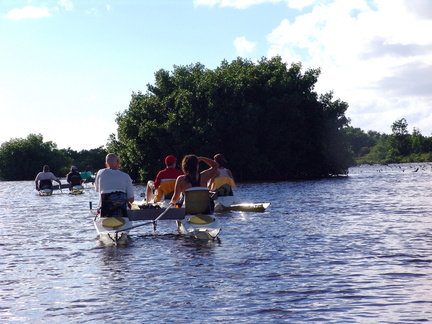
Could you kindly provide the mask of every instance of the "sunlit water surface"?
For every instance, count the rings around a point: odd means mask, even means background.
[[[234,194],[246,202],[272,202],[265,213],[228,212],[216,214],[220,219],[223,227],[219,241],[209,242],[191,241],[177,234],[174,221],[159,221],[156,233],[150,226],[133,229],[129,246],[103,246],[97,237],[88,208],[90,201],[97,203],[96,193],[90,188],[82,195],[70,195],[66,189],[49,197],[38,197],[31,182],[0,182],[0,323],[7,323],[224,323],[306,323],[403,323],[432,321],[432,178],[431,165],[417,165],[363,166],[350,169],[349,177],[316,181],[239,184]],[[144,186],[135,186],[136,199],[140,199]]]

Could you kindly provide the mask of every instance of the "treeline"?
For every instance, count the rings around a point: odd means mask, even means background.
[[[356,160],[356,164],[387,163],[422,162],[432,161],[432,137],[426,137],[422,135],[419,129],[414,128],[411,134],[409,133],[408,124],[405,117],[394,122],[391,126],[392,134],[388,135],[373,131],[365,132],[359,128],[349,127],[344,129]]]
[[[117,135],[112,135],[108,144],[108,150],[119,154],[122,160],[121,167],[135,179],[145,180],[152,179],[163,166],[163,158],[170,153],[181,159],[185,154],[195,154],[211,157],[216,153],[223,153],[229,161],[229,166],[238,180],[278,180],[318,178],[346,174],[348,167],[354,163],[352,152],[343,129],[348,126],[349,121],[344,114],[349,105],[341,100],[334,100],[331,92],[319,96],[314,89],[320,73],[320,69],[309,69],[302,74],[300,63],[288,65],[277,57],[270,59],[263,58],[257,63],[239,58],[229,63],[225,60],[214,70],[207,69],[200,63],[187,66],[175,66],[173,71],[160,70],[155,73],[155,85],[147,85],[147,93],[133,93],[128,110],[117,115],[118,130]]]
[[[350,166],[362,163],[390,163],[424,161],[432,161],[432,138],[424,137],[416,128],[410,135],[405,118],[395,121],[392,126],[392,134],[388,135],[372,131],[365,132],[349,125],[350,121],[344,116],[349,104],[339,100],[334,100],[332,92],[319,95],[313,90],[320,74],[320,69],[309,69],[302,73],[301,63],[286,65],[279,56],[271,59],[262,58],[258,63],[239,58],[231,62],[224,61],[214,70],[207,69],[200,63],[187,66],[174,66],[173,71],[160,70],[155,73],[155,85],[148,84],[146,92],[133,93],[128,109],[117,115],[117,134],[111,134],[107,146],[78,152],[70,149],[58,149],[56,143],[43,141],[42,135],[30,134],[26,139],[14,139],[0,145],[0,180],[32,180],[46,163],[58,177],[66,176],[71,165],[76,165],[80,171],[96,171],[104,167],[104,159],[107,152],[117,153],[121,158],[121,167],[137,182],[153,179],[159,170],[164,167],[164,156],[173,154],[180,160],[185,154],[195,154],[211,157],[218,153],[223,153],[229,162],[229,166],[238,181],[264,181],[314,179],[346,174]]]
[[[16,138],[4,143],[0,147],[0,180],[5,180],[9,181],[16,180],[33,180],[38,172],[41,172],[44,165],[49,165],[52,172],[59,177],[64,177],[70,170],[71,165],[76,165],[80,171],[90,171],[94,172],[104,167],[104,161],[106,153],[105,149],[101,147],[89,150],[83,150],[79,152],[70,149],[58,149],[56,144],[50,141],[44,142],[42,134],[29,134],[26,139]]]

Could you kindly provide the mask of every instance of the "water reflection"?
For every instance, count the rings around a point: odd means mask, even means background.
[[[399,323],[426,321],[432,317],[432,260],[430,252],[432,247],[432,203],[430,199],[431,168],[427,167],[404,166],[377,166],[353,168],[349,177],[317,181],[252,184],[239,184],[236,194],[242,200],[273,203],[266,213],[225,212],[218,215],[223,226],[219,241],[201,242],[187,239],[177,233],[175,222],[159,222],[155,233],[151,225],[131,231],[131,242],[126,246],[105,246],[97,239],[88,208],[90,201],[97,202],[97,194],[90,188],[82,195],[56,194],[50,197],[38,197],[31,182],[0,182],[0,229],[3,239],[0,243],[0,270],[4,275],[1,282],[0,297],[2,301],[0,315],[4,323],[19,322],[53,323],[125,321],[133,323],[154,322],[200,323],[210,321],[226,323],[313,322],[344,323],[348,322]],[[137,199],[145,188],[137,185],[135,191]]]

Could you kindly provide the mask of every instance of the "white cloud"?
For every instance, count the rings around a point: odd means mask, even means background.
[[[73,9],[73,5],[71,1],[69,0],[59,0],[59,2],[58,2],[62,8],[63,7],[65,10],[69,11]]]
[[[194,0],[193,2],[196,7],[201,5],[208,6],[214,6],[218,5],[221,7],[231,7],[239,9],[244,9],[250,7],[254,5],[270,3],[275,3],[286,2],[287,6],[291,8],[300,10],[313,4],[319,1],[315,0]]]
[[[234,41],[234,45],[236,48],[236,49],[238,56],[244,57],[246,54],[251,53],[252,53],[256,45],[256,43],[248,41],[245,37],[237,37]]]
[[[305,68],[321,68],[322,73],[317,84],[317,92],[335,91],[335,97],[347,102],[350,107],[345,115],[352,118],[352,125],[367,130],[372,129],[387,133],[392,122],[402,117],[406,118],[410,127],[416,126],[431,133],[432,125],[422,122],[421,118],[431,118],[432,114],[432,82],[429,76],[432,71],[432,40],[426,31],[432,30],[432,3],[422,0],[381,0],[373,5],[368,0],[335,0],[317,5],[308,13],[297,16],[294,21],[284,20],[268,35],[269,49],[267,55],[271,57],[279,54],[288,63],[301,61]]]
[[[27,6],[21,9],[15,8],[8,12],[4,17],[4,18],[8,19],[17,20],[31,18],[35,19],[37,18],[50,17],[51,15],[48,9],[46,8],[40,8],[32,6]]]

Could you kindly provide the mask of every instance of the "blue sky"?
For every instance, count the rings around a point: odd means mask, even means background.
[[[334,90],[334,96],[350,104],[345,116],[350,117],[352,126],[391,134],[391,124],[397,119],[406,118],[410,132],[415,127],[425,136],[432,136],[432,39],[429,34],[432,29],[432,1],[428,0],[137,0],[0,0],[0,103],[1,111],[0,144],[14,138],[24,138],[31,133],[42,134],[45,141],[53,141],[60,147],[78,150],[95,148],[106,144],[109,134],[116,132],[115,114],[128,108],[132,92],[146,91],[146,85],[154,82],[154,73],[160,69],[172,70],[174,65],[201,63],[213,70],[224,60],[232,61],[239,56],[252,60],[279,55],[288,63],[302,62],[304,68],[321,68],[321,75],[315,89],[319,94]]]

